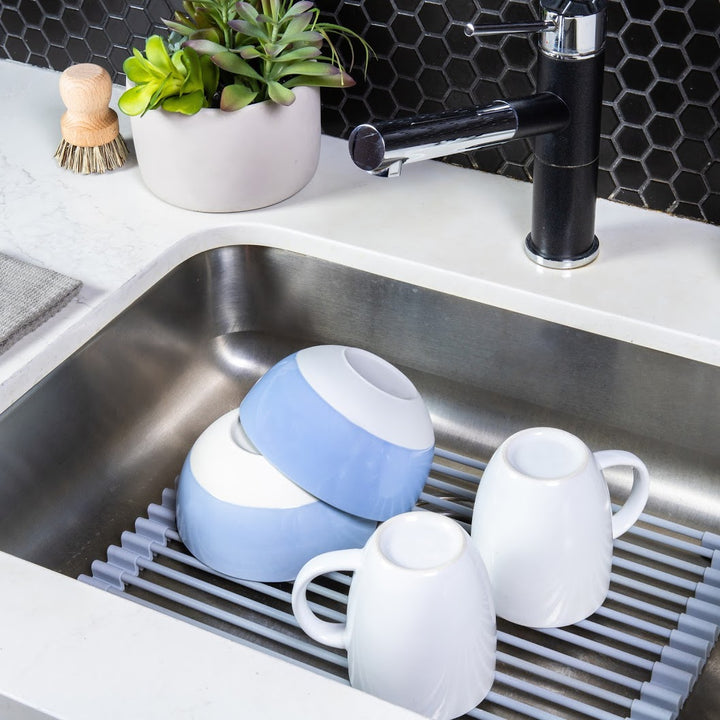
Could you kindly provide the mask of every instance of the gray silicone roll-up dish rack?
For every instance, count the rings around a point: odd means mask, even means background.
[[[468,717],[490,720],[529,718],[537,720],[591,719],[600,720],[675,720],[699,676],[720,632],[720,536],[644,513],[638,523],[622,538],[615,541],[611,590],[604,605],[590,618],[569,628],[532,630],[499,622],[496,679],[490,694]],[[346,682],[346,653],[332,650],[311,641],[298,627],[290,606],[292,587],[289,583],[267,584],[231,580],[205,567],[184,549],[175,526],[175,490],[169,486],[131,530],[122,533],[119,545],[109,546],[106,559],[93,562],[91,575],[80,575],[82,581],[157,609]],[[476,489],[485,465],[481,461],[439,449],[417,508],[447,514],[469,529]],[[310,591],[315,612],[331,621],[343,621],[350,576],[336,572],[313,584]]]

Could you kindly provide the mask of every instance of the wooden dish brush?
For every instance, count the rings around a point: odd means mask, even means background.
[[[61,74],[59,85],[61,98],[67,109],[61,119],[62,139],[54,155],[60,166],[77,173],[101,173],[121,167],[127,159],[129,149],[120,135],[117,113],[109,107],[112,90],[112,81],[107,71],[98,65],[87,63],[70,66]]]

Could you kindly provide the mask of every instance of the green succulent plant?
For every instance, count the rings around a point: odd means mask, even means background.
[[[266,99],[285,106],[296,99],[292,89],[299,86],[350,87],[356,83],[344,68],[334,40],[348,40],[352,52],[352,42],[357,41],[365,52],[365,69],[372,50],[357,33],[339,25],[321,21],[318,10],[310,0],[186,0],[173,19],[164,21],[172,34],[166,41],[156,35],[148,38],[144,55],[135,49],[122,68],[133,85],[120,97],[119,108],[128,115],[139,115],[150,109],[161,108],[190,115],[205,107],[218,107],[229,112]]]

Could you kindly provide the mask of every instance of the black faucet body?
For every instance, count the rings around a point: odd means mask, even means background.
[[[405,118],[354,128],[349,140],[350,153],[358,167],[379,175],[398,175],[404,163],[469,151],[523,137],[534,137],[533,198],[531,229],[525,241],[525,251],[532,260],[541,265],[554,268],[572,268],[588,264],[598,255],[599,244],[594,232],[596,203],[603,74],[604,70],[605,0],[540,0],[544,16],[542,21],[522,25],[468,26],[468,34],[478,35],[514,32],[540,32],[536,94],[525,98],[497,101],[487,106]]]

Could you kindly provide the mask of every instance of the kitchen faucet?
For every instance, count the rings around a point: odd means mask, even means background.
[[[536,93],[527,97],[497,101],[485,106],[459,109],[357,126],[349,137],[350,155],[357,166],[375,175],[398,176],[404,164],[470,151],[520,138],[534,138],[533,192],[531,229],[525,241],[525,252],[531,260],[545,267],[567,269],[586,265],[595,259],[599,250],[598,238],[594,235],[607,0],[540,0],[542,18],[536,22],[465,26],[467,36],[515,33],[539,33]]]

